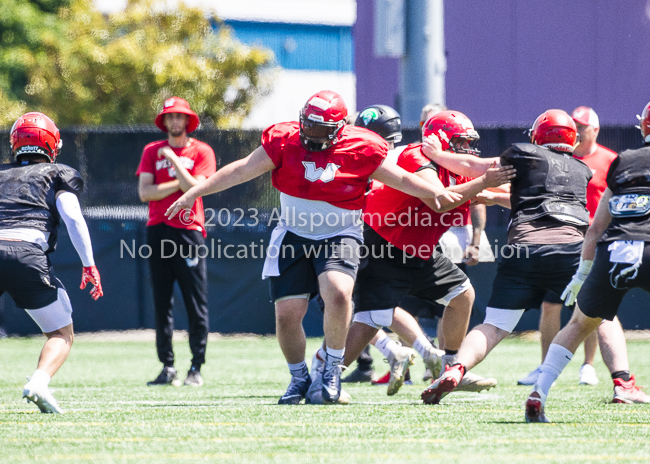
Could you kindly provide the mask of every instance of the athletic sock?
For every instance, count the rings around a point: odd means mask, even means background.
[[[622,371],[617,371],[611,374],[611,378],[614,379],[619,378],[626,382],[627,382],[631,379],[629,370],[626,370]]]
[[[34,384],[39,384],[43,385],[48,386],[51,380],[51,378],[48,373],[43,370],[37,369],[33,374],[31,377],[30,382]]]
[[[544,399],[547,396],[553,383],[573,357],[573,353],[564,347],[558,344],[552,343],[549,347],[548,351],[543,363],[540,367],[540,374],[534,387],[534,391],[542,392]]]
[[[303,360],[302,362],[294,364],[288,363],[288,365],[291,375],[295,377],[304,378],[308,377],[309,375],[308,369],[305,361]]]
[[[421,357],[426,359],[426,357],[433,348],[433,346],[429,340],[425,335],[419,335],[416,339],[412,347],[419,353]]]
[[[345,352],[345,348],[341,349],[334,349],[326,346],[326,362],[327,366],[330,366],[342,364]]]
[[[387,335],[383,335],[374,345],[387,359],[399,345],[396,342],[390,339]]]

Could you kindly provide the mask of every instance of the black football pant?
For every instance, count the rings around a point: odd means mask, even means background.
[[[197,246],[204,245],[205,241],[201,232],[175,228],[164,224],[147,227],[147,241],[152,250],[149,260],[154,300],[156,327],[156,343],[158,358],[166,366],[174,366],[174,354],[172,346],[172,339],[174,324],[172,308],[174,282],[178,282],[188,316],[189,326],[189,342],[192,355],[192,366],[199,368],[205,361],[205,354],[209,329],[207,298],[207,266],[206,259],[197,257]],[[203,250],[199,255],[206,255]]]

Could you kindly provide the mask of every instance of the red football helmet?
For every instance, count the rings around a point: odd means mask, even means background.
[[[437,112],[425,122],[422,128],[422,134],[424,139],[430,135],[436,135],[442,143],[442,150],[447,151],[479,155],[481,151],[476,147],[480,138],[471,121],[467,116],[460,112],[449,110]]]
[[[332,91],[321,91],[310,97],[302,109],[299,118],[301,143],[305,149],[312,151],[319,151],[326,150],[337,142],[337,137],[340,131],[345,124],[345,119],[348,113],[345,103],[340,95]]]
[[[641,131],[642,136],[644,140],[644,143],[650,143],[650,102],[645,105],[644,109],[641,116],[636,115],[639,120],[639,125],[637,126]]]
[[[60,138],[60,133],[54,122],[50,118],[44,114],[39,112],[30,112],[19,117],[12,127],[10,134],[10,143],[15,158],[21,155],[28,154],[37,154],[46,156],[50,162],[54,163],[62,147],[62,142]]]
[[[553,150],[572,154],[578,141],[578,137],[576,125],[571,116],[564,111],[559,109],[550,109],[541,114],[535,121],[530,131],[531,143],[549,148]]]

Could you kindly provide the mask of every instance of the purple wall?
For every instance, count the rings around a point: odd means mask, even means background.
[[[605,0],[548,0],[544,2],[524,2],[513,0],[446,0],[445,5],[445,35],[447,54],[446,92],[448,106],[464,112],[478,125],[528,125],[544,110],[555,107],[570,111],[578,105],[590,105],[598,112],[602,124],[635,124],[636,116],[650,99],[650,58],[646,55],[650,45],[650,0],[628,0],[617,2]],[[374,0],[357,0],[358,16],[354,31],[355,41],[358,109],[373,103],[394,104],[399,88],[397,59],[374,59],[372,49],[373,31],[372,27]]]
[[[355,70],[357,82],[357,110],[361,110],[369,105],[378,104],[383,104],[396,107],[399,90],[399,59],[387,58],[375,58],[374,53],[374,0],[357,0],[357,21],[353,28],[353,32],[355,59]]]

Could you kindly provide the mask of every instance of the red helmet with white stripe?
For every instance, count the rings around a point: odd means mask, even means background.
[[[568,153],[573,153],[574,149],[578,142],[578,138],[576,125],[572,117],[564,111],[559,109],[550,109],[541,114],[535,121],[530,131],[531,143],[549,148],[553,150]]]
[[[10,134],[10,144],[15,158],[21,155],[35,154],[47,157],[51,163],[54,163],[62,147],[62,143],[59,130],[51,119],[43,113],[37,112],[31,112],[25,114],[18,118],[12,127]]]
[[[346,106],[341,96],[335,92],[331,91],[321,91],[309,98],[309,99],[301,110],[299,119],[300,127],[300,136],[301,142],[304,148],[310,151],[320,151],[328,149],[337,142],[337,137],[340,131],[345,124],[345,119],[348,113]]]
[[[441,142],[443,151],[450,151],[458,153],[463,153],[479,155],[481,151],[476,147],[480,138],[471,121],[468,117],[459,111],[446,110],[437,112],[425,122],[422,128],[422,134],[424,139],[430,135],[436,135]]]

